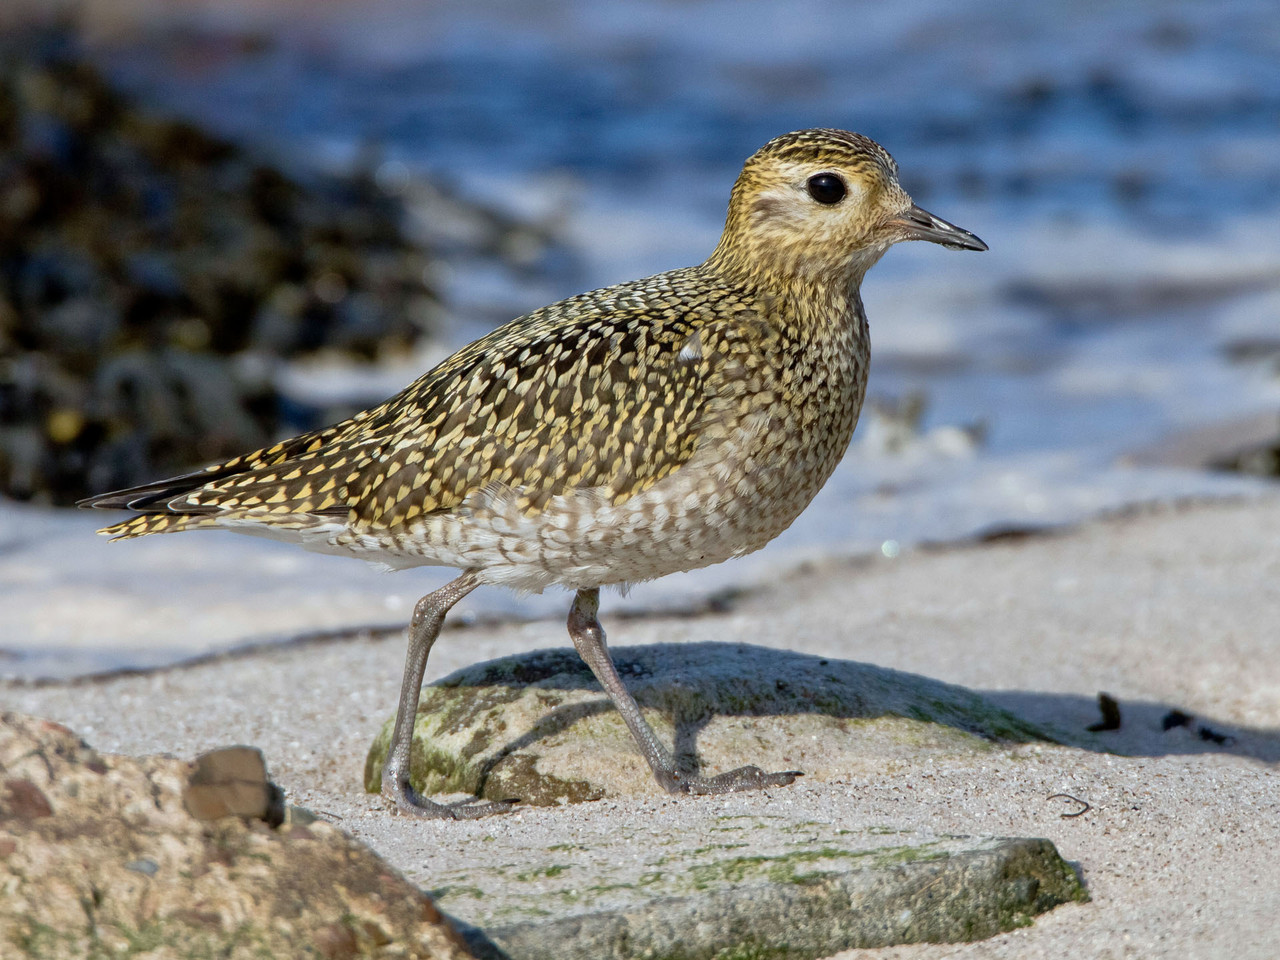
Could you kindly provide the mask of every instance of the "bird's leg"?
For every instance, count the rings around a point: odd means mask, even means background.
[[[419,817],[441,819],[471,819],[504,812],[512,808],[513,801],[466,801],[448,805],[437,803],[419,794],[410,784],[410,759],[414,724],[426,662],[448,611],[480,583],[473,571],[468,571],[438,590],[424,597],[416,604],[409,629],[409,639],[401,690],[392,736],[382,775],[381,792],[402,811]]]
[[[801,773],[797,771],[767,773],[755,766],[744,766],[713,777],[703,778],[682,773],[676,770],[674,758],[660,741],[644,718],[636,702],[624,685],[607,649],[605,633],[598,620],[599,588],[578,591],[568,619],[568,630],[576,649],[613,701],[660,785],[669,793],[717,794],[791,784]]]

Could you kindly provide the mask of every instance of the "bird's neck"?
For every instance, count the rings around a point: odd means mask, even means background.
[[[806,341],[845,340],[851,333],[856,341],[866,342],[866,321],[860,294],[860,286],[865,273],[882,256],[883,250],[878,250],[853,258],[839,269],[817,270],[777,259],[761,261],[758,257],[750,269],[729,251],[718,248],[701,268],[712,273],[720,283],[742,292],[760,304],[773,321],[780,321],[790,327]]]

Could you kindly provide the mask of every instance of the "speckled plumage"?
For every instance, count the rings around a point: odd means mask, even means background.
[[[866,331],[855,303],[830,305],[831,322],[820,340],[808,329],[761,310],[758,298],[719,283],[701,266],[581,295],[511,323],[458,353],[387,403],[334,427],[176,481],[130,506],[147,511],[106,531],[124,537],[218,525],[297,540],[314,549],[348,552],[399,567],[425,563],[481,568],[483,580],[536,590],[557,582],[571,588],[648,579],[757,549],[783,529],[828,477],[852,434],[866,379]]]
[[[917,238],[983,250],[980,240],[916,208],[898,185],[894,160],[872,140],[842,131],[814,130],[777,137],[749,159],[734,188],[722,241],[704,264],[571,297],[511,322],[458,352],[383,404],[336,425],[179,478],[94,498],[86,506],[131,508],[139,514],[102,531],[120,538],[215,526],[295,541],[311,549],[355,555],[396,567],[446,564],[467,570],[467,584],[489,582],[535,592],[556,584],[582,592],[716,563],[758,549],[790,525],[829,477],[850,441],[864,397],[869,359],[868,330],[858,291],[863,275],[894,241]],[[815,174],[838,177],[843,194],[835,203],[818,202],[811,185]]]

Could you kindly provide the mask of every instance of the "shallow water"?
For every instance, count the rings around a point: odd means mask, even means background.
[[[1126,455],[1189,429],[1280,408],[1280,320],[1280,20],[1272,3],[943,2],[910,4],[665,0],[492,4],[330,3],[305,12],[243,0],[213,14],[165,13],[150,20],[154,35],[128,31],[98,45],[98,55],[116,77],[151,104],[190,115],[302,167],[348,165],[375,149],[389,189],[416,171],[429,171],[501,209],[556,220],[572,254],[513,278],[459,263],[443,278],[456,312],[455,345],[513,315],[579,290],[699,261],[718,237],[728,190],[743,157],[777,132],[816,125],[856,128],[888,146],[918,202],[984,237],[992,251],[974,256],[914,243],[892,250],[863,287],[874,338],[870,396],[889,414],[866,413],[850,455],[810,511],[759,561],[641,588],[633,602],[646,603],[733,580],[819,549],[898,551],[914,543],[967,537],[984,530],[1063,523],[1146,500],[1239,493],[1257,484],[1196,470],[1126,466]],[[376,397],[413,377],[409,369],[342,381]],[[891,412],[915,392],[926,400],[919,423]],[[339,389],[332,379],[299,371],[299,389]],[[1241,343],[1262,344],[1248,363],[1228,359]],[[1221,450],[1236,442],[1224,427]]]

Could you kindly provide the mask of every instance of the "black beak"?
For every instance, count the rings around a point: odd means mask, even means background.
[[[985,251],[989,249],[985,243],[972,233],[937,217],[915,205],[891,221],[904,230],[903,240],[924,240],[940,244],[951,249],[960,249],[978,251]]]

